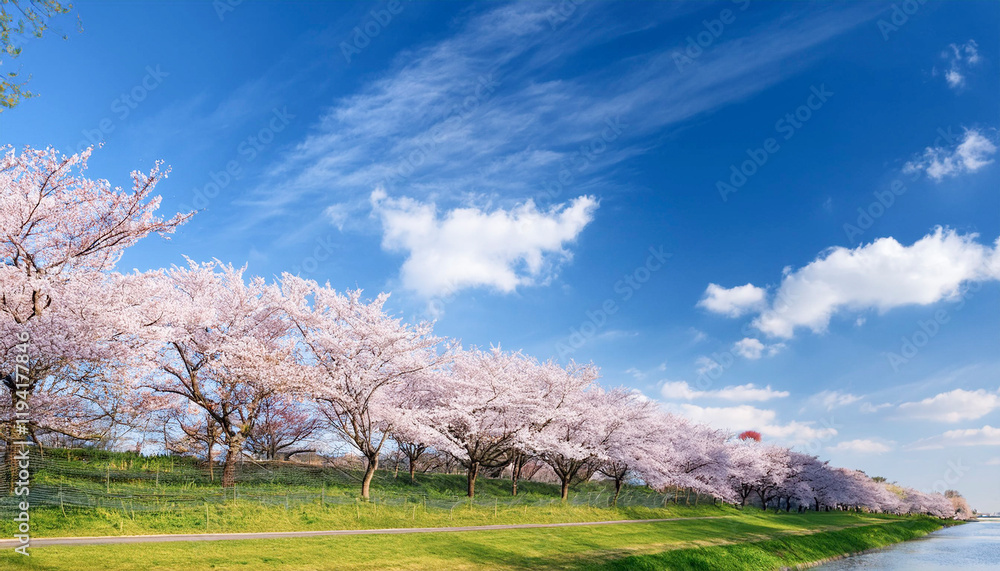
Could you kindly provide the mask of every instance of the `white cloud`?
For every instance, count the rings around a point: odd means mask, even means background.
[[[734,344],[733,351],[745,358],[753,360],[759,359],[766,354],[769,357],[774,355],[786,347],[784,343],[766,344],[755,338],[744,338]]]
[[[944,73],[946,81],[951,88],[957,90],[964,87],[967,74],[971,67],[976,65],[982,59],[978,52],[978,45],[975,41],[971,39],[964,44],[950,44],[947,50],[943,52],[942,57],[949,62],[949,67]],[[935,76],[937,71],[935,67]]]
[[[909,448],[920,450],[935,449],[958,446],[1000,446],[1000,429],[985,424],[982,428],[964,429],[947,431],[941,435],[920,440],[911,444]]]
[[[791,444],[799,444],[829,439],[837,434],[837,429],[830,427],[816,427],[813,422],[794,421],[784,424],[777,422],[777,413],[773,410],[761,409],[748,405],[743,405],[732,407],[701,407],[696,405],[667,403],[664,408],[694,421],[704,423],[717,428],[735,431],[757,430],[767,439],[776,439]]]
[[[962,141],[953,149],[942,147],[927,147],[921,155],[904,164],[903,171],[908,174],[923,172],[936,181],[940,181],[944,178],[977,171],[993,162],[992,156],[997,152],[997,146],[977,129],[966,129]]]
[[[824,408],[828,411],[851,404],[858,401],[863,397],[844,392],[825,390],[812,396],[808,399],[807,404],[811,406],[818,406]]]
[[[625,370],[625,373],[630,374],[634,379],[638,381],[643,379],[647,376],[645,373],[634,367]]]
[[[961,389],[957,389],[943,393],[915,402],[907,402],[899,405],[899,410],[905,417],[943,422],[958,422],[978,419],[995,410],[1000,409],[1000,393],[983,390],[970,391]]]
[[[328,206],[324,211],[324,213],[330,222],[340,230],[343,231],[344,224],[348,221],[352,208],[347,204],[339,203]]]
[[[663,382],[661,389],[661,394],[664,398],[690,400],[698,398],[710,398],[733,401],[755,401],[759,402],[766,401],[776,398],[783,398],[789,396],[790,392],[771,389],[770,385],[763,387],[758,387],[752,383],[741,385],[728,386],[721,389],[705,391],[694,389],[685,381]]]
[[[710,283],[707,288],[702,298],[697,305],[715,313],[719,313],[731,317],[738,317],[752,310],[760,308],[765,301],[766,291],[749,283],[744,285],[727,289],[715,283]]]
[[[871,309],[883,312],[905,305],[928,305],[942,300],[959,298],[961,284],[972,281],[994,280],[1000,278],[1000,248],[985,246],[976,242],[977,234],[958,235],[955,230],[939,228],[908,247],[889,237],[852,249],[837,247],[829,249],[814,261],[797,270],[787,270],[772,302],[753,322],[758,329],[772,336],[791,338],[798,327],[807,327],[817,333],[824,332],[834,314],[843,310],[861,311]]]
[[[991,466],[1000,466],[1000,457],[995,457],[988,460],[984,463],[984,465]]]
[[[868,439],[854,439],[856,440],[845,441],[841,442],[834,446],[827,448],[831,451],[836,451],[869,454],[879,454],[887,452],[891,450],[891,446],[883,443]]]
[[[894,406],[890,403],[883,403],[878,405],[874,405],[870,402],[866,402],[861,404],[860,411],[864,413],[874,413],[886,408]]]
[[[964,85],[965,79],[963,75],[954,69],[949,69],[945,74],[946,80],[950,87],[956,88]]]
[[[722,372],[724,368],[720,363],[709,357],[705,356],[700,356],[695,361],[696,366],[697,364],[696,372],[698,376],[708,375],[712,375],[714,376]]]
[[[458,208],[439,214],[436,205],[407,198],[389,198],[380,188],[371,194],[372,212],[381,218],[383,229],[383,249],[407,252],[407,258],[400,269],[403,286],[427,297],[452,293],[469,287],[491,287],[502,292],[513,292],[518,286],[543,283],[552,278],[561,263],[572,257],[565,246],[574,240],[593,218],[598,202],[591,196],[579,197],[567,204],[540,211],[530,200],[509,210],[497,209],[487,211],[476,207]]]

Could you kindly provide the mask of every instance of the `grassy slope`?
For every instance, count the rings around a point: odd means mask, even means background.
[[[650,571],[666,569],[681,569],[695,571],[733,571],[749,569],[778,569],[788,566],[818,561],[847,554],[856,553],[920,537],[945,525],[941,520],[920,517],[885,525],[857,527],[817,534],[785,537],[765,541],[668,551],[655,554],[635,555],[609,562],[603,569],[610,571]]]
[[[31,559],[6,551],[0,554],[0,568],[45,570],[188,571],[211,569],[222,571],[261,569],[284,571],[378,569],[383,570],[451,569],[458,570],[501,569],[775,569],[785,564],[868,548],[921,534],[941,526],[939,521],[928,518],[898,518],[842,513],[780,514],[752,512],[718,519],[592,527],[380,536],[353,536],[252,541],[92,546],[58,546],[33,548]]]
[[[606,483],[590,482],[572,489],[571,500],[586,500],[592,505],[562,505],[556,484],[522,481],[519,495],[512,499],[508,480],[479,478],[476,503],[471,505],[464,496],[466,483],[464,475],[419,474],[413,484],[405,473],[397,477],[387,471],[379,471],[373,483],[373,503],[357,503],[360,474],[329,468],[285,464],[262,466],[246,463],[234,501],[231,490],[224,497],[218,483],[210,481],[205,470],[189,459],[164,457],[142,457],[131,453],[88,450],[50,450],[44,461],[37,461],[31,489],[33,537],[97,535],[279,531],[569,522],[626,519],[640,519],[733,514],[732,508],[707,505],[703,496],[700,506],[664,505],[664,496],[640,487],[626,487],[620,508],[606,508],[612,490]],[[11,505],[0,519],[0,536],[12,536],[15,528]],[[101,506],[74,507],[71,502],[93,502],[98,497]],[[54,498],[69,498],[65,506]]]

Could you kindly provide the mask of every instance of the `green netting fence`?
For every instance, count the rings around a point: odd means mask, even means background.
[[[357,503],[361,479],[360,471],[333,466],[245,460],[239,465],[235,487],[224,489],[220,486],[221,466],[210,468],[190,458],[166,456],[147,457],[129,453],[89,450],[53,449],[41,454],[35,449],[30,454],[29,500],[33,508],[48,506],[60,508],[105,508],[130,512],[175,510],[180,508],[237,501],[289,508],[306,504],[341,505]],[[378,470],[372,484],[371,503],[401,506],[416,505],[447,510],[469,505],[486,507],[562,505],[556,485],[522,480],[517,497],[509,494],[510,481],[482,478],[477,485],[477,497],[473,499],[464,496],[465,474],[417,474],[417,485],[411,483],[405,470]],[[715,498],[681,489],[660,493],[641,486],[626,486],[617,501],[620,507],[712,504]],[[573,488],[567,504],[599,507],[609,507],[614,489],[607,483],[589,482]],[[5,485],[0,491],[0,514],[15,513],[23,497],[11,494]],[[7,470],[4,466],[0,472],[5,478]]]

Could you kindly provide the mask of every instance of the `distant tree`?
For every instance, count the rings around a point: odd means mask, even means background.
[[[321,427],[320,421],[306,405],[296,402],[284,395],[273,395],[264,400],[257,420],[247,439],[247,450],[267,460],[288,460],[294,455],[314,451],[315,447],[306,445]]]

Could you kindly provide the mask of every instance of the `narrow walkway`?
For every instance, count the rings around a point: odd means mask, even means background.
[[[110,544],[149,543],[195,541],[270,539],[348,535],[429,533],[547,528],[624,524],[649,523],[688,520],[720,519],[727,516],[700,516],[672,518],[558,523],[490,525],[431,528],[400,528],[279,532],[233,533],[191,534],[172,534],[125,536],[79,537],[33,538],[30,544],[32,548],[49,545],[87,545]],[[21,544],[15,539],[0,540],[0,548],[12,548]]]

